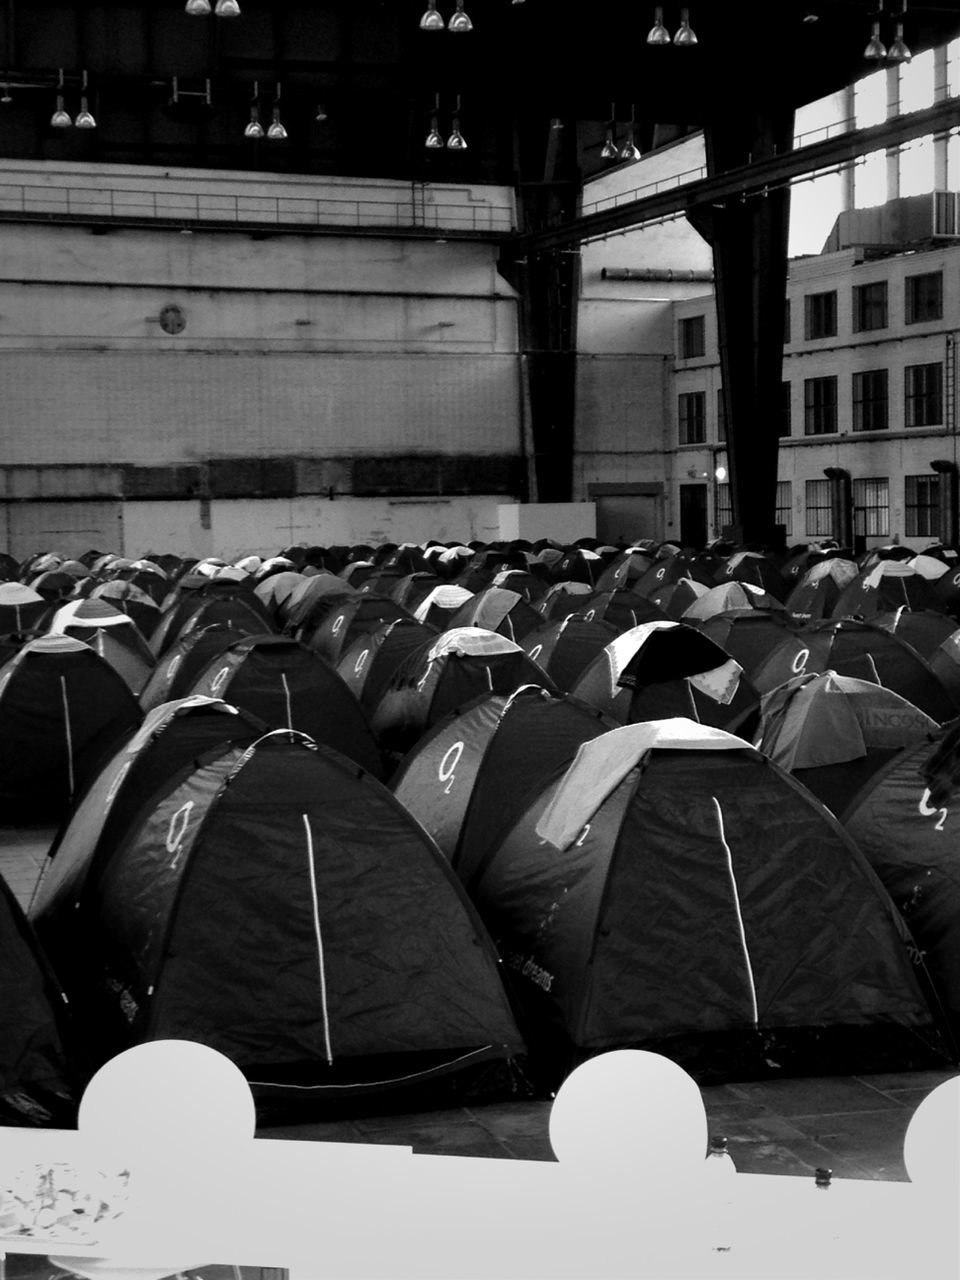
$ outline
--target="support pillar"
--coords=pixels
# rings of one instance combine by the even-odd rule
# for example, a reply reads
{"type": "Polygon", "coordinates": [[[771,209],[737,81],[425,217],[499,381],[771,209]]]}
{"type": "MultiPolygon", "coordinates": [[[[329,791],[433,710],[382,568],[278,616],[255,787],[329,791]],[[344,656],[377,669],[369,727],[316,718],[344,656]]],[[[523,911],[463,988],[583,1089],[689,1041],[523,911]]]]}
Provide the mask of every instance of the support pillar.
{"type": "MultiPolygon", "coordinates": [[[[734,529],[730,533],[739,542],[781,547],[784,535],[775,523],[782,393],[782,366],[785,317],[789,215],[789,188],[785,186],[757,196],[691,209],[687,217],[713,248],[721,372],[727,427],[726,446],[734,529]]],[[[712,176],[792,148],[794,114],[790,107],[764,116],[759,108],[726,115],[705,128],[708,173],[712,176]]]]}

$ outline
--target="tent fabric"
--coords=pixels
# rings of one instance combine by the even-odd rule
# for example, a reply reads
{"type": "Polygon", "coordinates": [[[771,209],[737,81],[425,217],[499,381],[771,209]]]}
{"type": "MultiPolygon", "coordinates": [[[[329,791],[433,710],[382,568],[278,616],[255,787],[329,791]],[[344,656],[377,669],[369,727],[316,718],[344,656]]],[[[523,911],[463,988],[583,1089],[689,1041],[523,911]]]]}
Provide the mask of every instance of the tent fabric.
{"type": "Polygon", "coordinates": [[[407,756],[389,784],[394,795],[421,824],[463,879],[470,873],[461,860],[461,838],[476,795],[492,785],[499,814],[515,802],[516,793],[535,779],[567,763],[580,743],[612,727],[612,722],[574,699],[553,694],[536,684],[505,694],[485,694],[449,714],[430,729],[407,756]]]}
{"type": "Polygon", "coordinates": [[[85,643],[67,636],[51,636],[30,641],[0,669],[0,798],[10,819],[25,817],[34,822],[58,820],[98,758],[143,718],[135,698],[121,676],[85,643]]]}
{"type": "Polygon", "coordinates": [[[232,588],[223,594],[211,596],[200,592],[189,592],[166,608],[150,639],[150,649],[157,661],[161,660],[170,647],[192,631],[217,623],[227,623],[251,635],[270,633],[276,629],[266,610],[251,590],[238,595],[232,588]]]}
{"type": "Polygon", "coordinates": [[[2,582],[0,586],[0,634],[16,633],[39,627],[50,609],[50,604],[41,594],[25,584],[17,582],[2,582]]]}
{"type": "Polygon", "coordinates": [[[431,628],[410,618],[401,618],[380,625],[373,630],[356,638],[344,652],[336,665],[337,672],[368,715],[374,711],[391,677],[405,658],[434,634],[431,628]]]}
{"type": "Polygon", "coordinates": [[[960,1039],[960,818],[954,802],[960,727],[956,724],[941,729],[932,741],[903,748],[849,800],[841,815],[843,824],[882,881],[910,931],[949,1020],[955,1038],[960,1039]]]}
{"type": "Polygon", "coordinates": [[[229,622],[215,623],[193,629],[169,648],[153,669],[139,694],[141,709],[146,712],[162,704],[185,696],[197,678],[211,660],[248,633],[229,622]]]}
{"type": "Polygon", "coordinates": [[[274,728],[294,729],[341,753],[375,777],[381,779],[384,767],[366,715],[337,672],[318,654],[296,641],[279,636],[258,636],[236,639],[230,646],[213,656],[191,685],[189,693],[221,698],[252,713],[274,728]]]}
{"type": "MultiPolygon", "coordinates": [[[[675,1058],[700,1080],[713,1082],[773,1073],[850,1072],[953,1062],[956,1054],[922,984],[911,937],[877,878],[842,826],[802,787],[748,744],[703,750],[692,735],[702,727],[690,724],[691,742],[685,748],[679,731],[670,750],[651,749],[602,801],[578,836],[561,849],[542,840],[543,818],[568,775],[550,781],[479,867],[471,888],[475,900],[515,980],[526,1018],[528,1044],[547,1072],[562,1073],[581,1058],[613,1048],[646,1047],[675,1058]]],[[[607,751],[602,737],[583,751],[607,751]]],[[[564,837],[578,825],[574,818],[563,826],[564,837]]]]}
{"type": "Polygon", "coordinates": [[[683,615],[683,620],[692,621],[704,619],[736,609],[783,610],[783,604],[774,596],[760,587],[747,582],[730,581],[720,583],[701,595],[688,606],[683,615]]]}
{"type": "Polygon", "coordinates": [[[330,609],[311,631],[302,630],[300,640],[335,666],[344,649],[359,635],[368,633],[383,623],[410,617],[409,611],[386,595],[361,592],[330,609]]]}
{"type": "Polygon", "coordinates": [[[449,630],[471,627],[499,633],[518,643],[531,630],[538,626],[541,618],[521,593],[502,587],[491,585],[483,588],[462,605],[449,621],[449,630]]]}
{"type": "Polygon", "coordinates": [[[72,1059],[73,1044],[63,993],[35,935],[20,906],[6,882],[0,876],[0,1124],[24,1127],[70,1127],[74,1122],[79,1097],[77,1064],[72,1059]]]}
{"type": "MultiPolygon", "coordinates": [[[[188,1038],[221,1051],[245,1073],[258,1099],[294,1097],[313,1105],[358,1095],[402,1093],[432,1075],[451,1076],[482,1063],[510,1064],[523,1049],[489,938],[449,868],[417,824],[379,783],[300,735],[277,731],[246,747],[236,745],[210,753],[170,781],[105,865],[82,912],[100,976],[95,996],[121,1016],[126,1044],[161,1038],[188,1038]]],[[[97,1056],[117,1051],[117,1045],[100,1042],[97,1056]]]]}
{"type": "Polygon", "coordinates": [[[525,651],[550,677],[560,690],[569,691],[588,665],[618,634],[614,626],[606,622],[575,613],[536,628],[524,637],[523,646],[525,651]]]}
{"type": "Polygon", "coordinates": [[[651,750],[679,749],[718,750],[741,749],[749,744],[729,733],[678,717],[619,727],[582,745],[536,826],[537,837],[563,851],[577,838],[602,804],[651,750]]]}

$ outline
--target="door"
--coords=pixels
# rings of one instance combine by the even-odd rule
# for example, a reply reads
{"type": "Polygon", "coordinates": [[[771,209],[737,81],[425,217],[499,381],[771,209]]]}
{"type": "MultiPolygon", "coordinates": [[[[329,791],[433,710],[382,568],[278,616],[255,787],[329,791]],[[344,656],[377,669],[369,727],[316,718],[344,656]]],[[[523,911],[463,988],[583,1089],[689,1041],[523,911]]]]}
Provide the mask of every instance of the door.
{"type": "Polygon", "coordinates": [[[643,539],[661,540],[661,495],[657,493],[603,493],[594,495],[596,511],[596,535],[600,542],[612,545],[631,545],[643,539]]]}
{"type": "Polygon", "coordinates": [[[680,486],[680,541],[683,546],[701,550],[705,545],[707,540],[707,484],[688,484],[680,486]]]}

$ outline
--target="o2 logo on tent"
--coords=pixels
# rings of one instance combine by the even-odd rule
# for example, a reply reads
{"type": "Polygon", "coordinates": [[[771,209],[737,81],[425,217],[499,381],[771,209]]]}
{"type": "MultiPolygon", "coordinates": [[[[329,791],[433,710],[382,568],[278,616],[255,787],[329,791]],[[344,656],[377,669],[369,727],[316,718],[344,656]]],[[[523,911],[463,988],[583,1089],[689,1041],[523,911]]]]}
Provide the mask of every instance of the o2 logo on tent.
{"type": "Polygon", "coordinates": [[[791,668],[794,673],[799,675],[804,673],[810,656],[810,651],[807,647],[799,651],[794,658],[791,664],[791,668]]]}
{"type": "Polygon", "coordinates": [[[461,759],[465,746],[464,741],[458,741],[447,750],[441,760],[438,770],[438,778],[441,783],[446,783],[443,793],[449,795],[455,780],[455,771],[461,759]]]}
{"type": "Polygon", "coordinates": [[[229,673],[229,667],[224,665],[217,673],[211,682],[209,691],[213,694],[218,693],[220,689],[223,685],[229,673]]]}
{"type": "Polygon", "coordinates": [[[949,810],[945,807],[935,807],[930,805],[930,791],[928,787],[923,793],[918,805],[918,810],[921,815],[925,817],[931,817],[939,815],[938,821],[934,825],[934,830],[942,832],[949,810]]]}
{"type": "Polygon", "coordinates": [[[354,671],[356,675],[360,675],[364,668],[369,657],[370,653],[370,649],[364,649],[357,658],[354,665],[354,671]]]}
{"type": "Polygon", "coordinates": [[[345,615],[342,614],[337,616],[331,628],[331,634],[334,636],[338,636],[345,620],[345,615]]]}
{"type": "Polygon", "coordinates": [[[183,852],[184,839],[195,802],[191,800],[184,803],[171,817],[165,842],[165,846],[168,852],[173,855],[170,865],[171,870],[175,869],[183,852]]]}

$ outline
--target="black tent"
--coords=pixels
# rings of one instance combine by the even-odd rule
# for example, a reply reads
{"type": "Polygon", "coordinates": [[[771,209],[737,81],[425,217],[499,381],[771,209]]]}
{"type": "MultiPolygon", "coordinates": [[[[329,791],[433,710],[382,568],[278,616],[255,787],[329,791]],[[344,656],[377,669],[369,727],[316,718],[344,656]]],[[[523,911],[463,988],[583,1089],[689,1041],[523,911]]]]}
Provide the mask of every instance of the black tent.
{"type": "Polygon", "coordinates": [[[245,637],[250,633],[228,621],[198,627],[190,630],[170,647],[154,668],[139,695],[141,709],[146,712],[166,702],[185,696],[197,678],[212,660],[236,641],[245,637]]]}
{"type": "Polygon", "coordinates": [[[550,677],[559,689],[566,691],[571,689],[585,669],[618,634],[617,628],[610,623],[574,613],[538,627],[524,636],[523,649],[550,677]]]}
{"type": "Polygon", "coordinates": [[[406,657],[436,633],[430,626],[410,618],[401,618],[381,625],[372,631],[358,637],[344,652],[336,666],[337,672],[368,714],[374,711],[392,675],[406,657]]]}
{"type": "Polygon", "coordinates": [[[954,804],[960,773],[960,723],[952,722],[927,741],[904,749],[852,796],[840,814],[841,820],[884,884],[910,930],[952,1024],[955,1036],[960,1037],[960,817],[954,804]]]}
{"type": "Polygon", "coordinates": [[[480,801],[474,818],[489,831],[491,807],[501,819],[506,811],[516,811],[518,800],[529,788],[572,759],[581,743],[615,726],[612,720],[570,696],[557,696],[538,685],[526,685],[510,694],[485,694],[451,713],[428,731],[403,762],[391,781],[391,790],[431,836],[463,879],[466,873],[460,862],[461,840],[475,797],[480,801]]]}
{"type": "Polygon", "coordinates": [[[73,1123],[79,1095],[77,1073],[70,1059],[70,1027],[63,993],[22,910],[5,881],[0,876],[0,1124],[18,1126],[69,1127],[73,1123]]]}
{"type": "Polygon", "coordinates": [[[255,742],[218,747],[182,769],[153,799],[98,873],[95,892],[82,897],[77,911],[98,980],[83,1002],[104,1007],[96,1056],[104,1059],[129,1044],[160,1038],[185,1038],[217,1048],[243,1070],[259,1099],[295,1099],[299,1105],[334,1104],[372,1094],[380,1104],[433,1082],[441,1097],[448,1080],[471,1082],[494,1069],[502,1086],[511,1077],[510,1065],[523,1049],[489,939],[449,867],[424,832],[382,785],[337,754],[281,729],[255,742]]]}
{"type": "Polygon", "coordinates": [[[528,1017],[527,1040],[552,1071],[565,1070],[577,1059],[617,1047],[644,1047],[673,1057],[701,1080],[743,1079],[772,1072],[829,1074],[948,1065],[956,1056],[932,1005],[912,940],[881,884],[845,830],[804,788],[749,745],[729,734],[679,718],[618,728],[582,746],[572,766],[547,786],[476,870],[468,887],[508,965],[516,975],[528,1017]]]}
{"type": "Polygon", "coordinates": [[[65,636],[49,636],[30,641],[0,669],[0,796],[7,819],[49,823],[59,819],[96,762],[142,719],[137,701],[119,673],[82,641],[65,636]]]}
{"type": "Polygon", "coordinates": [[[340,752],[379,779],[382,775],[381,759],[365,712],[335,670],[319,655],[292,638],[259,635],[236,639],[229,647],[215,654],[193,682],[189,692],[222,699],[251,712],[273,727],[295,729],[340,752]]]}

